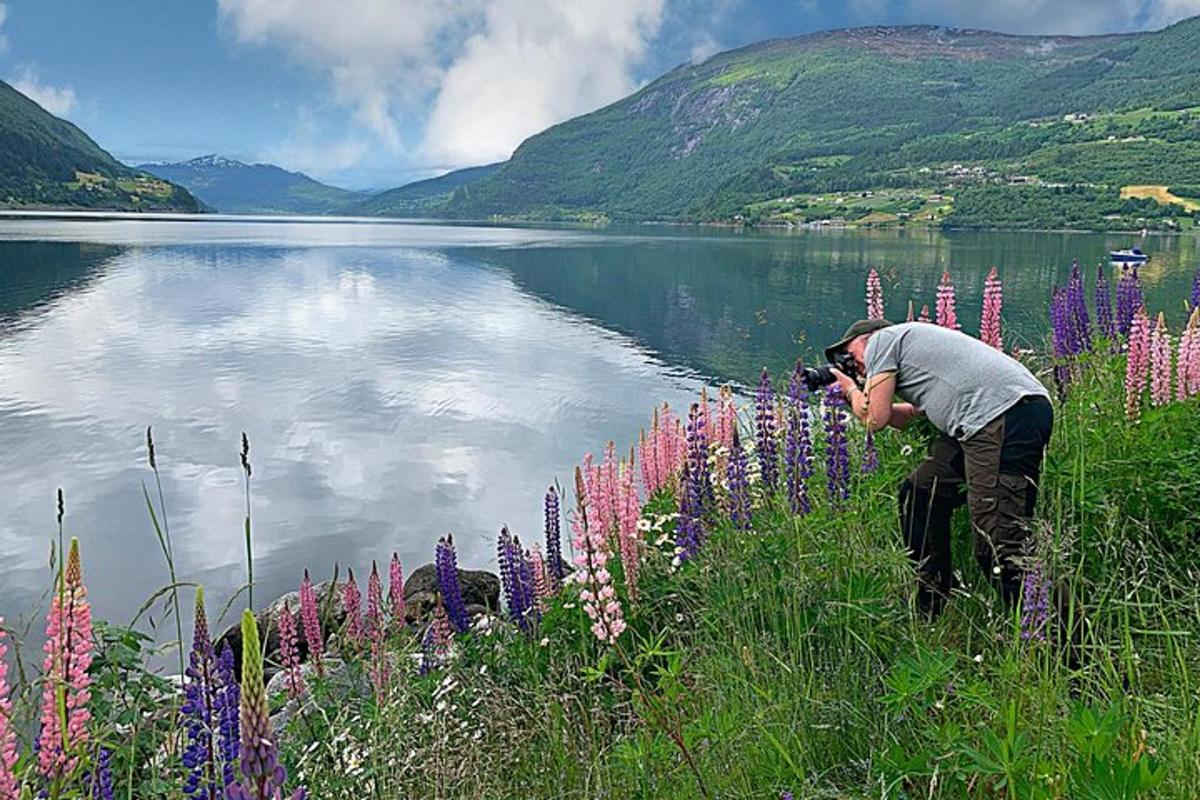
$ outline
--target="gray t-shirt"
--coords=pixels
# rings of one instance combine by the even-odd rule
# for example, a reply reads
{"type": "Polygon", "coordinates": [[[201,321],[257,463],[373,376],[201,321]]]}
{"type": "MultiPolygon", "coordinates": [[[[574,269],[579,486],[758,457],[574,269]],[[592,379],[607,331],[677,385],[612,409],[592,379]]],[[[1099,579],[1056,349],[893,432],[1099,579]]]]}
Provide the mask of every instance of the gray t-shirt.
{"type": "Polygon", "coordinates": [[[1049,398],[1049,393],[1030,371],[1013,358],[969,335],[930,323],[910,322],[888,327],[875,332],[868,341],[865,353],[867,380],[880,373],[895,372],[897,393],[924,413],[938,429],[959,440],[968,439],[1027,395],[1040,395],[1049,398]]]}

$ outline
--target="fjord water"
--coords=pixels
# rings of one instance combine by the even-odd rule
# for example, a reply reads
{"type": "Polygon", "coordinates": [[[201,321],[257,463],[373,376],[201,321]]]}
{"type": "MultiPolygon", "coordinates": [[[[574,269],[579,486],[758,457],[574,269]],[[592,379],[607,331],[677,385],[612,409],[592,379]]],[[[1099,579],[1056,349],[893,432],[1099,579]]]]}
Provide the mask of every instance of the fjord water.
{"type": "MultiPolygon", "coordinates": [[[[66,491],[65,533],[80,536],[91,597],[100,615],[125,622],[167,578],[140,487],[154,484],[145,459],[145,426],[153,425],[180,580],[203,583],[218,608],[244,580],[240,432],[250,435],[256,597],[267,599],[295,587],[305,566],[326,577],[336,562],[362,573],[396,549],[409,569],[431,559],[436,537],[453,531],[464,566],[488,566],[498,528],[505,522],[525,541],[540,539],[542,493],[554,479],[569,486],[573,464],[611,439],[627,447],[661,400],[683,409],[702,382],[751,384],[764,364],[779,372],[860,316],[867,265],[882,270],[889,316],[903,317],[908,299],[931,304],[942,268],[953,269],[964,329],[975,331],[984,275],[995,264],[1004,278],[1008,342],[1041,343],[1048,292],[1065,280],[1072,257],[1093,269],[1108,250],[1130,244],[1128,237],[1072,234],[897,232],[741,233],[680,228],[577,230],[350,222],[70,220],[0,220],[0,612],[12,622],[29,615],[50,585],[46,561],[55,532],[55,489],[66,491]]],[[[1178,328],[1185,294],[1200,256],[1194,237],[1142,240],[1155,258],[1143,272],[1149,298],[1178,328]]]]}

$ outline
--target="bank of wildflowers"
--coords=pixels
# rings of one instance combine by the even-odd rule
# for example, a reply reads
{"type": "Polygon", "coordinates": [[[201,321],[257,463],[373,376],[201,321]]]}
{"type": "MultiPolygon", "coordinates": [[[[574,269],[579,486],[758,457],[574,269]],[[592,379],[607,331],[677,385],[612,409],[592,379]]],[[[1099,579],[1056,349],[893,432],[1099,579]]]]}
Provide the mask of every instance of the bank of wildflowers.
{"type": "MultiPolygon", "coordinates": [[[[432,547],[437,596],[430,617],[406,606],[404,564],[360,565],[366,596],[352,573],[320,596],[307,572],[299,577],[297,601],[274,618],[279,646],[263,657],[267,632],[248,611],[242,618],[239,653],[211,636],[203,591],[196,592],[192,641],[180,687],[147,670],[144,635],[91,621],[80,545],[72,540],[50,596],[43,670],[14,677],[0,631],[0,799],[53,798],[675,797],[824,797],[1191,798],[1200,782],[1200,558],[1200,288],[1184,299],[1186,314],[1146,308],[1136,269],[1116,277],[1116,307],[1103,269],[1089,288],[1077,264],[1049,300],[1051,353],[1025,357],[1056,389],[1057,426],[1047,463],[1019,608],[1007,608],[967,557],[945,615],[930,623],[911,609],[912,571],[898,538],[894,490],[931,431],[863,435],[836,387],[810,393],[796,370],[762,379],[744,403],[731,389],[700,394],[688,408],[656,407],[637,442],[605,444],[582,458],[565,492],[555,484],[544,494],[541,531],[497,530],[496,549],[504,608],[481,613],[468,604],[451,535],[432,547]],[[268,692],[267,671],[279,671],[278,693],[268,692]]],[[[985,283],[980,338],[1003,350],[1001,275],[994,269],[985,283]]],[[[940,281],[932,323],[961,329],[950,272],[940,281]]],[[[868,316],[885,316],[883,286],[873,270],[865,291],[868,316]]],[[[964,556],[971,546],[965,518],[955,531],[964,556]]]]}

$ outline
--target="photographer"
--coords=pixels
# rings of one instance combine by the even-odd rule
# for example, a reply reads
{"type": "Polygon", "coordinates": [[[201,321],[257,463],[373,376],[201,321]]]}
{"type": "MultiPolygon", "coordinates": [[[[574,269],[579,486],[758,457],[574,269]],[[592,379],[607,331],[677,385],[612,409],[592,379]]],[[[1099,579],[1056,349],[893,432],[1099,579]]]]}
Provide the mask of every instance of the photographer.
{"type": "Polygon", "coordinates": [[[901,483],[899,499],[902,532],[919,574],[919,606],[931,616],[940,612],[951,587],[951,515],[964,501],[961,490],[965,484],[977,558],[985,574],[998,582],[1005,602],[1015,603],[1021,589],[1022,569],[1044,453],[1051,436],[1053,413],[1047,390],[1021,363],[970,335],[925,322],[893,324],[883,320],[860,320],[851,325],[841,340],[825,350],[830,361],[844,366],[831,370],[855,414],[871,430],[905,427],[915,417],[924,415],[941,433],[930,445],[928,457],[901,483]],[[851,365],[864,379],[864,389],[843,371],[851,365]],[[897,393],[908,402],[892,402],[897,393]]]}

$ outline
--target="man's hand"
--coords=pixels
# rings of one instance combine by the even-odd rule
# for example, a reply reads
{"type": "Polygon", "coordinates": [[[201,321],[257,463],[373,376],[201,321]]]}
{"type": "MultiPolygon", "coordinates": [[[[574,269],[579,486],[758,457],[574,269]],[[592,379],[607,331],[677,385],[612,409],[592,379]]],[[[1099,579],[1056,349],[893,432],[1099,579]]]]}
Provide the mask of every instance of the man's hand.
{"type": "Polygon", "coordinates": [[[857,383],[851,378],[836,368],[831,368],[831,372],[837,380],[840,387],[847,398],[850,398],[852,391],[858,388],[857,383]]]}

